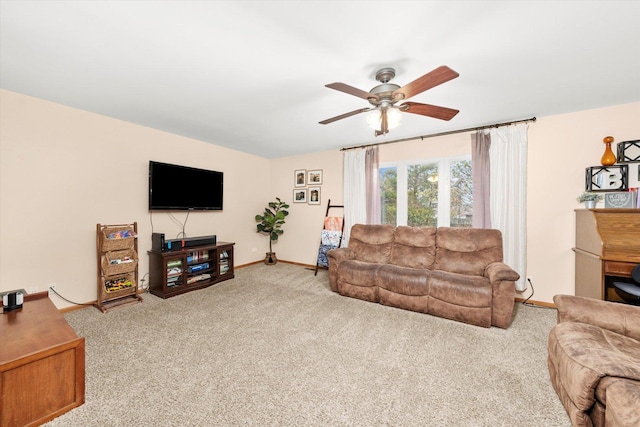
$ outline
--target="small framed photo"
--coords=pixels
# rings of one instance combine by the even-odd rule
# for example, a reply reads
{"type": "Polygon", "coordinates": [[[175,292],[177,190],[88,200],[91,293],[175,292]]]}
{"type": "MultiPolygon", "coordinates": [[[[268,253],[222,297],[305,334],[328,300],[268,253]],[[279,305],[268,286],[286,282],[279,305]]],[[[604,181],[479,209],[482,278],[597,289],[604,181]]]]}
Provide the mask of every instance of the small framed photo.
{"type": "Polygon", "coordinates": [[[309,187],[308,189],[309,195],[309,199],[308,204],[313,205],[319,205],[321,202],[321,187],[309,187]]]}
{"type": "Polygon", "coordinates": [[[306,203],[307,201],[307,189],[294,189],[293,192],[293,202],[296,203],[306,203]]]}
{"type": "Polygon", "coordinates": [[[306,172],[305,168],[300,170],[295,170],[294,173],[294,187],[305,187],[306,185],[306,172]]]}
{"type": "Polygon", "coordinates": [[[318,185],[322,184],[323,180],[323,175],[322,170],[311,170],[307,171],[307,185],[318,185]]]}

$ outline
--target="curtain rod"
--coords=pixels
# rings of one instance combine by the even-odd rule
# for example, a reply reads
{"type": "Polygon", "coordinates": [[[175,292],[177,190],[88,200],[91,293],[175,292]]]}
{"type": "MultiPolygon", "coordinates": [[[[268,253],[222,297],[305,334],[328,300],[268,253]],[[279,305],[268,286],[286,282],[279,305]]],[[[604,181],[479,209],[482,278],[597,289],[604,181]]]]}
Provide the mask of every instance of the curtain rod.
{"type": "Polygon", "coordinates": [[[537,118],[532,116],[531,118],[514,121],[482,126],[458,130],[450,131],[427,135],[406,138],[369,144],[366,144],[341,148],[340,151],[344,151],[353,149],[383,145],[414,140],[418,139],[423,140],[427,138],[449,135],[454,134],[474,131],[492,128],[496,128],[521,123],[532,122],[536,122],[537,118]]]}

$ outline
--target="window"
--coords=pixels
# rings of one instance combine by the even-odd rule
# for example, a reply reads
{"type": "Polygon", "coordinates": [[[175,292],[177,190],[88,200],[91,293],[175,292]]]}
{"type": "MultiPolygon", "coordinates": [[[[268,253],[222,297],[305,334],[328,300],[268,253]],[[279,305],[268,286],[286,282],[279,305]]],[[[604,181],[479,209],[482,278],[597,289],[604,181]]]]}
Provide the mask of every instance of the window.
{"type": "Polygon", "coordinates": [[[459,158],[447,158],[434,161],[417,162],[403,162],[392,164],[382,164],[379,170],[379,177],[381,200],[381,216],[383,224],[418,226],[433,226],[472,227],[472,173],[470,156],[459,158]]]}

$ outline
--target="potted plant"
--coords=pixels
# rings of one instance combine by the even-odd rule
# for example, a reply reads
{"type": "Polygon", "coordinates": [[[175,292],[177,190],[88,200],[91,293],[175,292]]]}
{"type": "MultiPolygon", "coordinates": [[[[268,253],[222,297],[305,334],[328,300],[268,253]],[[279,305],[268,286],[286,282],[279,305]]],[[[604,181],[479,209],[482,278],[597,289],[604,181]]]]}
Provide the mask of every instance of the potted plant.
{"type": "Polygon", "coordinates": [[[602,199],[602,195],[599,194],[594,192],[585,191],[579,196],[577,200],[581,203],[584,203],[586,208],[588,209],[593,208],[595,207],[596,203],[602,199]]]}
{"type": "Polygon", "coordinates": [[[269,252],[266,253],[265,264],[270,265],[275,265],[277,262],[276,254],[272,250],[272,243],[277,241],[279,237],[283,232],[282,227],[285,222],[285,217],[289,214],[287,210],[290,206],[285,202],[281,201],[280,198],[276,198],[274,202],[269,202],[263,214],[254,216],[257,223],[257,232],[269,235],[269,252]]]}

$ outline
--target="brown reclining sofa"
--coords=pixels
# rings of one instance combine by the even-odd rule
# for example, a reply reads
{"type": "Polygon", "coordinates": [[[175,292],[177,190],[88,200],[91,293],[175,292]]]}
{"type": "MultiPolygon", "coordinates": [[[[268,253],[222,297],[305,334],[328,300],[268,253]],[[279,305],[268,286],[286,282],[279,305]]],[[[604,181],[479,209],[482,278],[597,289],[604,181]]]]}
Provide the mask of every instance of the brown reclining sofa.
{"type": "Polygon", "coordinates": [[[515,293],[515,282],[520,276],[503,262],[502,236],[500,230],[488,229],[418,227],[356,224],[351,229],[348,247],[328,251],[330,286],[332,290],[342,295],[395,307],[429,314],[485,327],[495,326],[507,329],[511,322],[515,293]]]}

